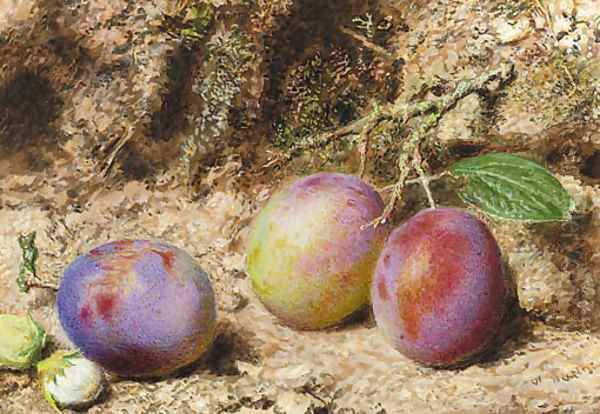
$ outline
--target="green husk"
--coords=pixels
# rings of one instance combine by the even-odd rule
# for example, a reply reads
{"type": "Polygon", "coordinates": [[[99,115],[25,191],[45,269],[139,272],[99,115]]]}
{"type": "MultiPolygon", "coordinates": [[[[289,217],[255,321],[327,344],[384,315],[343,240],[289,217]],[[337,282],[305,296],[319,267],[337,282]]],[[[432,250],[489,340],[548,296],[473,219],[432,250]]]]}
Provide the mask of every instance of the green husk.
{"type": "Polygon", "coordinates": [[[35,365],[41,358],[41,353],[46,343],[47,336],[44,330],[29,314],[25,317],[7,314],[2,314],[0,317],[0,369],[8,369],[23,370],[28,369],[35,365]]]}
{"type": "Polygon", "coordinates": [[[60,408],[80,408],[89,406],[99,397],[104,387],[104,377],[101,370],[94,364],[86,359],[77,351],[71,351],[60,350],[37,364],[38,375],[42,388],[44,397],[54,409],[60,412],[60,408]]]}

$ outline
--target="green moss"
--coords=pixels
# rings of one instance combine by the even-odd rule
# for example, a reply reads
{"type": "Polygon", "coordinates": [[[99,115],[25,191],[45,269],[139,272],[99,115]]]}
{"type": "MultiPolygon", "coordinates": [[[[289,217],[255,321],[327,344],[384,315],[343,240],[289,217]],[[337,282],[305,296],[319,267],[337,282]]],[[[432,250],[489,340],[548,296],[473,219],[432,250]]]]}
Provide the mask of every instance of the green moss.
{"type": "Polygon", "coordinates": [[[208,33],[215,19],[216,9],[212,2],[208,1],[181,1],[176,5],[171,13],[164,16],[161,26],[162,30],[185,41],[192,43],[196,43],[204,39],[208,33]]]}
{"type": "Polygon", "coordinates": [[[286,107],[272,124],[274,134],[271,137],[271,144],[284,149],[288,149],[295,145],[306,143],[322,132],[350,122],[358,116],[358,108],[365,103],[360,91],[346,85],[336,84],[335,79],[336,73],[332,63],[323,59],[321,53],[315,53],[291,71],[284,98],[287,103],[286,107]]]}
{"type": "Polygon", "coordinates": [[[523,13],[531,11],[536,9],[545,2],[542,0],[522,0],[520,1],[507,1],[501,2],[495,6],[492,10],[492,14],[507,17],[505,18],[513,19],[519,16],[523,13]]]}
{"type": "Polygon", "coordinates": [[[330,125],[327,119],[328,112],[321,100],[324,85],[323,78],[323,62],[320,54],[316,53],[302,64],[293,75],[292,83],[288,88],[291,95],[287,97],[290,101],[288,113],[277,118],[273,125],[274,133],[272,143],[279,147],[288,148],[296,143],[305,139],[330,125]]]}
{"type": "Polygon", "coordinates": [[[292,146],[300,137],[297,130],[295,130],[286,123],[286,118],[280,115],[273,124],[274,133],[272,137],[271,141],[275,146],[284,148],[288,148],[292,146]]]}
{"type": "Polygon", "coordinates": [[[187,14],[189,19],[187,19],[189,26],[180,30],[180,35],[184,38],[192,40],[199,40],[204,38],[208,31],[213,21],[215,13],[215,10],[213,5],[209,3],[202,3],[198,5],[190,7],[187,14]]]}

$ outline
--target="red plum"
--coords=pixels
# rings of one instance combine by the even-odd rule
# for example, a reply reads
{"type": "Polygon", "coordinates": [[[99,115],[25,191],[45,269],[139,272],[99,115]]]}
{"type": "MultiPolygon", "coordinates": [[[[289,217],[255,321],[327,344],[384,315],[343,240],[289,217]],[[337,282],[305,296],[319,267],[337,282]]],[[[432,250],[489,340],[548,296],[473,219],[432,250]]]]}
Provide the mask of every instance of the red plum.
{"type": "Polygon", "coordinates": [[[386,242],[376,267],[371,291],[374,314],[377,324],[390,343],[404,355],[426,365],[444,367],[460,364],[479,353],[490,343],[498,331],[505,313],[507,289],[505,283],[499,248],[493,236],[484,223],[465,211],[452,208],[424,209],[394,230],[386,242]]]}

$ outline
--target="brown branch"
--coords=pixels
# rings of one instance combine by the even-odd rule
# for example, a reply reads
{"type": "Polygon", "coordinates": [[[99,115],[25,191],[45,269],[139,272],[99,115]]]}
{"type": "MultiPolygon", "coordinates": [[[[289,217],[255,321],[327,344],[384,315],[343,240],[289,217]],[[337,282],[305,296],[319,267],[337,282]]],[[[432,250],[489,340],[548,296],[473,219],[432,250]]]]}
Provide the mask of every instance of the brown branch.
{"type": "Polygon", "coordinates": [[[459,81],[452,92],[442,97],[413,103],[396,102],[378,107],[363,117],[356,120],[343,127],[332,131],[328,131],[306,141],[292,146],[288,151],[271,160],[263,168],[276,164],[282,161],[289,161],[301,152],[308,150],[315,150],[326,146],[335,140],[351,135],[360,135],[365,128],[372,130],[384,121],[401,119],[404,124],[410,119],[427,113],[434,112],[440,117],[451,108],[455,106],[457,102],[472,93],[482,90],[492,81],[499,80],[502,85],[511,80],[514,74],[514,65],[510,63],[505,63],[494,69],[481,75],[476,78],[459,81]]]}
{"type": "Polygon", "coordinates": [[[394,61],[395,57],[391,54],[384,48],[374,43],[364,36],[356,32],[351,29],[344,27],[340,27],[340,31],[345,34],[357,40],[367,48],[379,55],[390,61],[394,61]]]}
{"type": "MultiPolygon", "coordinates": [[[[489,82],[499,79],[502,85],[508,82],[513,78],[514,72],[513,64],[503,65],[497,69],[482,75],[472,80],[461,80],[452,93],[428,102],[422,102],[407,108],[405,114],[424,113],[423,109],[432,110],[411,134],[402,146],[398,161],[398,167],[400,172],[398,180],[394,185],[391,198],[382,215],[371,223],[376,226],[387,221],[400,197],[410,171],[414,170],[422,177],[426,176],[421,164],[420,147],[430,130],[437,126],[442,116],[449,110],[454,107],[459,100],[484,88],[489,82]],[[409,154],[413,156],[409,161],[409,154]]],[[[423,181],[430,205],[435,208],[435,204],[427,182],[423,181]]],[[[397,106],[393,106],[396,116],[404,111],[397,106]]]]}
{"type": "MultiPolygon", "coordinates": [[[[426,139],[430,131],[436,127],[443,115],[455,106],[457,102],[469,95],[480,91],[493,81],[499,81],[499,87],[503,86],[512,80],[514,75],[514,64],[506,63],[473,79],[469,79],[458,81],[453,91],[441,97],[409,104],[396,102],[382,107],[377,107],[365,116],[335,131],[329,131],[300,144],[295,145],[281,158],[289,160],[303,150],[310,150],[324,147],[336,139],[349,135],[360,135],[361,149],[361,162],[359,176],[363,174],[365,169],[368,138],[371,132],[384,121],[394,120],[406,123],[408,119],[423,115],[423,119],[402,144],[397,163],[399,174],[396,183],[391,187],[392,191],[391,197],[384,210],[382,215],[365,226],[376,226],[387,221],[401,196],[409,175],[414,171],[420,176],[421,183],[424,187],[430,206],[435,209],[435,202],[429,188],[422,162],[420,147],[426,139]]],[[[271,159],[265,166],[270,166],[279,161],[271,159]]]]}
{"type": "Polygon", "coordinates": [[[55,292],[58,291],[59,287],[58,285],[40,282],[30,280],[26,280],[25,283],[26,284],[28,288],[38,288],[42,289],[51,290],[55,292]]]}

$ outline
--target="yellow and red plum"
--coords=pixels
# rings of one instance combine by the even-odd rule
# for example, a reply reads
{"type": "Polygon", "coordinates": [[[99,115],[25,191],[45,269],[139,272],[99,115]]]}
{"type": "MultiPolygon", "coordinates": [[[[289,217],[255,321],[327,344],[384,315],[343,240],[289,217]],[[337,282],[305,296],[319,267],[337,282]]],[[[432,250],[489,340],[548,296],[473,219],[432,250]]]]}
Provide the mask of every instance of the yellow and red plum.
{"type": "Polygon", "coordinates": [[[371,291],[374,315],[378,326],[391,344],[404,355],[425,365],[442,367],[457,365],[465,362],[485,349],[499,330],[506,308],[507,289],[504,281],[499,248],[493,236],[484,223],[462,210],[451,208],[440,208],[421,211],[393,231],[386,242],[376,267],[371,291]]]}
{"type": "Polygon", "coordinates": [[[97,363],[109,372],[126,377],[163,376],[198,359],[209,347],[214,337],[216,324],[216,311],[214,294],[207,274],[200,269],[186,252],[171,245],[144,240],[121,240],[104,244],[77,258],[65,271],[59,287],[57,304],[60,321],[68,337],[80,350],[85,357],[97,363]]]}
{"type": "Polygon", "coordinates": [[[383,213],[383,202],[377,192],[370,186],[354,176],[335,173],[319,173],[299,179],[290,186],[274,195],[257,217],[254,223],[247,253],[247,268],[254,291],[265,307],[283,323],[294,328],[311,330],[323,328],[336,324],[369,302],[370,285],[373,272],[386,235],[384,226],[373,227],[367,224],[383,213]]]}

